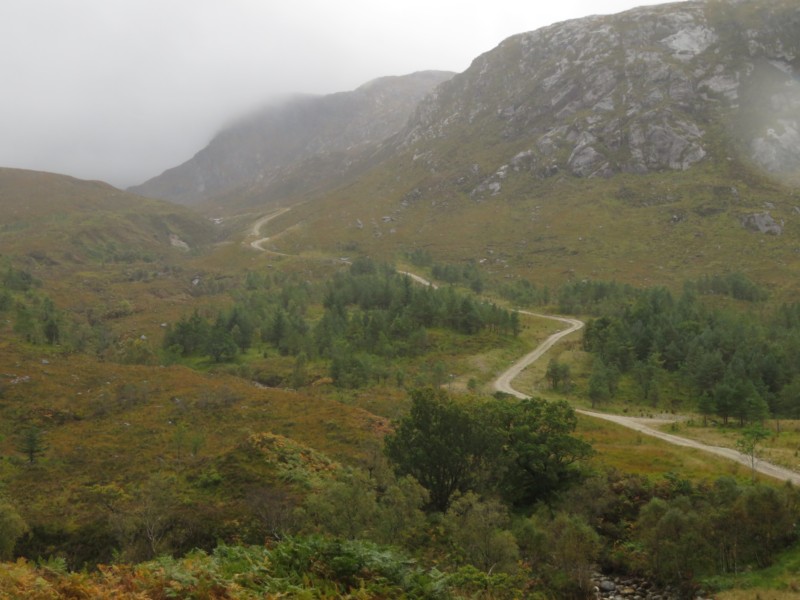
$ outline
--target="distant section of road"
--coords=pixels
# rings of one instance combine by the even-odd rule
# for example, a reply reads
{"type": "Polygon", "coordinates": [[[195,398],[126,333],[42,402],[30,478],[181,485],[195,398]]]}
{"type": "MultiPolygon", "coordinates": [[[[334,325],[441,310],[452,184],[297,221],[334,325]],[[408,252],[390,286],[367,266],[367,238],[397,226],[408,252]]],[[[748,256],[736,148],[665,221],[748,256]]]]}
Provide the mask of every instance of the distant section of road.
{"type": "MultiPolygon", "coordinates": [[[[646,419],[601,413],[585,410],[576,410],[578,413],[596,418],[603,419],[637,431],[643,434],[657,438],[675,445],[697,449],[738,462],[749,468],[753,466],[751,462],[751,457],[731,448],[713,446],[650,428],[647,423],[653,423],[664,422],[654,419],[646,419]]],[[[796,485],[800,485],[800,473],[757,459],[754,468],[758,472],[783,481],[789,481],[796,485]]]]}
{"type": "MultiPolygon", "coordinates": [[[[284,207],[257,220],[253,225],[251,231],[251,236],[258,237],[261,229],[265,224],[292,209],[289,207],[284,207]]],[[[263,237],[250,242],[250,246],[255,249],[263,252],[266,251],[262,246],[262,244],[269,240],[269,237],[263,237]]]]}
{"type": "Polygon", "coordinates": [[[438,286],[432,282],[420,276],[410,272],[404,271],[398,271],[398,273],[407,276],[416,282],[422,285],[431,287],[437,290],[438,286]]]}

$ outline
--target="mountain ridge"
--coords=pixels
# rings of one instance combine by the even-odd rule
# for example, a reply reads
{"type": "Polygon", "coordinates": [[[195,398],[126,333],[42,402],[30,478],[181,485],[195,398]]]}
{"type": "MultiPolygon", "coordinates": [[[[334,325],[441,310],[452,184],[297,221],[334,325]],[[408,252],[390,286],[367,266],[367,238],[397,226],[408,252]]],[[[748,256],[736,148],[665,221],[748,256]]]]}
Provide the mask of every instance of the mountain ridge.
{"type": "MultiPolygon", "coordinates": [[[[400,129],[419,99],[434,86],[453,75],[447,71],[421,71],[410,75],[382,77],[366,83],[352,91],[320,96],[297,96],[248,115],[223,130],[190,160],[130,190],[136,193],[186,204],[199,204],[219,196],[253,188],[263,197],[271,194],[261,191],[280,184],[297,166],[312,161],[332,161],[332,167],[322,170],[327,173],[349,167],[366,147],[380,142],[400,129]]],[[[311,175],[309,183],[314,184],[318,179],[311,175]]],[[[282,195],[279,191],[271,196],[282,195]]]]}
{"type": "Polygon", "coordinates": [[[540,277],[553,286],[570,277],[615,278],[645,286],[657,281],[680,285],[681,279],[704,270],[730,270],[733,264],[776,286],[789,285],[796,260],[792,242],[799,226],[796,178],[800,167],[800,144],[794,144],[800,95],[796,78],[800,70],[800,13],[792,1],[776,0],[759,3],[691,2],[640,8],[615,15],[573,20],[512,37],[476,59],[466,71],[441,84],[421,102],[402,131],[382,145],[374,165],[347,180],[345,186],[332,186],[292,213],[297,225],[275,250],[297,252],[312,245],[333,252],[358,252],[391,258],[415,248],[425,248],[441,260],[477,262],[496,277],[540,277]],[[634,232],[651,243],[637,243],[634,232]],[[777,226],[751,227],[760,222],[777,226]]]}
{"type": "Polygon", "coordinates": [[[442,260],[479,262],[491,276],[538,276],[556,286],[569,277],[621,278],[630,283],[678,282],[705,269],[729,271],[732,263],[777,287],[791,286],[789,273],[797,262],[791,242],[800,225],[797,183],[800,179],[800,10],[791,0],[772,0],[756,3],[707,0],[644,7],[613,15],[572,20],[513,36],[475,59],[467,70],[440,83],[418,103],[398,132],[360,153],[322,151],[278,168],[271,179],[234,186],[206,202],[225,217],[247,210],[261,211],[283,201],[297,208],[280,219],[289,232],[270,242],[272,251],[298,254],[309,248],[340,254],[359,252],[391,259],[422,246],[442,260]],[[634,242],[632,231],[653,241],[647,245],[634,242]]]}
{"type": "Polygon", "coordinates": [[[608,177],[620,173],[644,174],[665,170],[685,170],[706,160],[724,160],[729,154],[794,185],[800,180],[800,83],[796,74],[800,68],[800,11],[787,0],[760,3],[701,0],[637,8],[614,15],[570,20],[509,37],[492,50],[477,57],[466,71],[457,75],[425,71],[402,77],[381,78],[348,92],[319,97],[304,97],[255,113],[223,131],[191,160],[131,189],[137,193],[189,204],[247,205],[252,206],[326,192],[394,154],[409,153],[435,173],[456,154],[469,154],[473,144],[509,147],[493,166],[475,159],[460,176],[475,183],[469,194],[483,198],[497,194],[509,169],[545,178],[562,171],[577,177],[608,177]],[[439,155],[426,145],[450,136],[467,142],[462,149],[445,148],[439,155]],[[387,90],[406,90],[400,111],[397,103],[386,105],[387,90]]]}
{"type": "Polygon", "coordinates": [[[510,155],[510,160],[527,164],[543,176],[563,168],[578,177],[605,176],[621,172],[640,174],[663,169],[684,170],[706,158],[711,151],[705,129],[714,121],[739,111],[747,114],[758,110],[748,80],[773,77],[788,87],[767,96],[777,115],[758,113],[759,127],[751,126],[744,144],[749,147],[748,158],[770,171],[795,174],[800,165],[796,112],[800,102],[800,87],[797,82],[800,11],[787,1],[767,2],[773,12],[760,10],[751,3],[708,2],[690,2],[644,7],[609,16],[586,17],[510,37],[493,50],[478,57],[467,71],[458,75],[423,100],[404,131],[400,148],[411,149],[463,127],[482,128],[496,140],[527,142],[526,156],[510,155]],[[762,18],[761,27],[747,28],[748,20],[762,18]]]}

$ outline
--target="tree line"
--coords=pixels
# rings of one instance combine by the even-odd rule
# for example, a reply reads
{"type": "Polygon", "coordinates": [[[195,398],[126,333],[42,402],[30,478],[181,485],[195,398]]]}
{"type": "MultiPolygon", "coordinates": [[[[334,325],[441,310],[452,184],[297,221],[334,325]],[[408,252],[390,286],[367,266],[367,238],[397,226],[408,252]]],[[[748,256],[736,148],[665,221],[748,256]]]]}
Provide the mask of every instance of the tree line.
{"type": "Polygon", "coordinates": [[[596,356],[589,385],[590,398],[600,401],[614,395],[619,377],[627,374],[637,382],[643,398],[656,404],[659,399],[659,382],[670,377],[681,382],[697,400],[697,409],[707,417],[719,418],[725,423],[734,420],[741,424],[759,422],[768,417],[795,417],[800,415],[800,361],[797,357],[800,307],[785,304],[763,318],[748,312],[708,307],[689,287],[677,298],[665,288],[652,288],[635,293],[634,299],[618,305],[604,315],[588,321],[584,335],[584,348],[596,356]]]}
{"type": "Polygon", "coordinates": [[[230,361],[239,353],[261,343],[267,343],[281,354],[311,360],[319,358],[330,361],[330,373],[335,383],[348,387],[357,387],[376,377],[387,377],[385,365],[390,358],[419,356],[428,350],[428,331],[439,328],[465,335],[473,335],[487,330],[506,335],[517,335],[520,330],[518,315],[447,287],[420,286],[387,265],[382,265],[368,259],[357,259],[347,271],[337,273],[317,290],[309,284],[289,284],[277,289],[261,288],[256,277],[250,277],[232,307],[210,318],[196,311],[173,324],[166,332],[163,344],[165,349],[183,357],[205,355],[217,362],[230,361]],[[323,310],[321,317],[312,318],[307,315],[314,299],[320,299],[323,310]]]}

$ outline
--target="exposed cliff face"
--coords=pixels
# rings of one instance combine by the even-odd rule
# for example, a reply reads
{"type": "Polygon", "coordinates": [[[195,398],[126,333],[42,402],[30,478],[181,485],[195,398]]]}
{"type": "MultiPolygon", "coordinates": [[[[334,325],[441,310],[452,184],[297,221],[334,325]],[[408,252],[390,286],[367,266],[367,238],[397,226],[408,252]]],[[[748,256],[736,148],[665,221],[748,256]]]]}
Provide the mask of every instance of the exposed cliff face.
{"type": "MultiPolygon", "coordinates": [[[[354,91],[322,96],[296,97],[281,104],[269,107],[224,130],[190,160],[130,190],[140,194],[188,204],[196,204],[241,188],[264,188],[281,183],[281,179],[290,175],[296,166],[310,160],[321,161],[340,154],[338,160],[346,164],[357,156],[361,150],[384,140],[401,129],[421,98],[438,84],[452,77],[452,72],[426,71],[400,77],[386,77],[369,82],[354,91]]],[[[337,168],[328,164],[328,170],[337,168]]]]}
{"type": "Polygon", "coordinates": [[[455,135],[510,147],[500,166],[473,191],[477,194],[497,193],[504,169],[527,170],[544,177],[566,170],[579,177],[608,176],[619,172],[642,173],[669,169],[684,170],[721,152],[734,152],[725,146],[734,140],[749,160],[774,173],[794,174],[800,167],[800,6],[789,0],[743,2],[709,0],[640,8],[617,15],[574,20],[510,38],[494,50],[477,58],[466,72],[452,79],[423,101],[403,134],[402,146],[437,169],[445,158],[437,154],[436,141],[455,135]]]}

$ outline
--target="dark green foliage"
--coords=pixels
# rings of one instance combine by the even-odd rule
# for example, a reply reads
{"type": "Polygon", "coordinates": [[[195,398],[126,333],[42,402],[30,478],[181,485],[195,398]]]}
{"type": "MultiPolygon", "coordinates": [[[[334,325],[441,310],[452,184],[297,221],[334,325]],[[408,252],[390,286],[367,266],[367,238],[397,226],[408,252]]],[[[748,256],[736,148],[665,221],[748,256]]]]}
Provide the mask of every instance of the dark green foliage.
{"type": "Polygon", "coordinates": [[[646,361],[637,362],[632,371],[633,377],[639,386],[642,399],[653,406],[657,406],[660,398],[660,388],[659,381],[663,372],[663,362],[658,354],[655,353],[650,355],[646,361]]]}
{"type": "Polygon", "coordinates": [[[676,584],[689,590],[697,577],[714,573],[735,573],[750,565],[762,568],[770,564],[778,550],[786,547],[797,538],[796,524],[798,495],[794,489],[757,485],[743,486],[728,478],[720,478],[709,488],[695,490],[691,486],[684,492],[665,499],[653,498],[643,507],[636,521],[635,540],[642,553],[633,560],[640,561],[646,571],[659,582],[676,584]]]}
{"type": "Polygon", "coordinates": [[[13,305],[13,297],[9,291],[0,288],[0,313],[8,311],[13,305]]]}
{"type": "Polygon", "coordinates": [[[406,253],[406,255],[413,265],[420,267],[425,267],[429,266],[434,262],[431,254],[428,250],[421,248],[415,248],[415,249],[406,253]]]}
{"type": "MultiPolygon", "coordinates": [[[[377,330],[379,325],[373,320],[379,317],[387,334],[394,338],[398,335],[405,336],[419,327],[443,327],[471,335],[485,328],[507,332],[513,331],[511,313],[495,306],[458,293],[450,288],[439,289],[413,284],[408,277],[398,275],[391,267],[378,265],[363,260],[354,264],[349,273],[338,273],[328,285],[324,297],[325,308],[343,319],[348,307],[356,307],[362,314],[355,313],[356,319],[355,327],[377,330]],[[376,317],[376,313],[384,313],[376,317]]],[[[360,331],[356,335],[369,337],[369,332],[360,331]]]]}
{"type": "Polygon", "coordinates": [[[315,354],[332,358],[331,376],[337,384],[346,387],[357,387],[375,379],[385,379],[388,375],[386,359],[418,356],[427,350],[427,329],[440,327],[471,336],[487,328],[506,334],[519,333],[519,318],[513,313],[458,293],[451,288],[439,289],[414,284],[410,278],[396,274],[392,268],[363,259],[354,263],[349,272],[339,273],[328,283],[324,295],[325,314],[314,328],[315,354]]]}
{"type": "Polygon", "coordinates": [[[444,524],[454,542],[459,549],[465,561],[484,571],[491,572],[497,570],[508,572],[516,572],[519,555],[518,546],[513,534],[508,529],[510,521],[507,507],[496,499],[481,500],[477,494],[470,492],[458,497],[452,504],[444,518],[444,524]]]}
{"type": "Polygon", "coordinates": [[[590,578],[601,549],[601,538],[582,516],[559,512],[553,518],[540,513],[519,523],[516,530],[523,556],[532,564],[536,564],[539,572],[546,582],[554,597],[577,600],[592,597],[592,582],[590,578]]]}
{"type": "Polygon", "coordinates": [[[304,386],[308,383],[308,377],[307,366],[308,358],[305,353],[302,352],[296,357],[292,372],[291,381],[292,388],[298,389],[304,386]]]}
{"type": "Polygon", "coordinates": [[[11,560],[16,541],[24,534],[27,529],[27,525],[20,515],[12,502],[7,499],[4,495],[0,494],[0,560],[11,560]]]}
{"type": "Polygon", "coordinates": [[[546,377],[550,383],[552,390],[569,391],[571,382],[571,370],[569,364],[559,362],[556,358],[552,358],[548,363],[548,366],[546,372],[546,377]]]}
{"type": "Polygon", "coordinates": [[[579,479],[580,473],[575,467],[592,454],[591,445],[573,436],[577,423],[577,418],[571,406],[565,401],[551,402],[540,399],[532,398],[523,401],[495,402],[485,408],[488,418],[494,429],[492,433],[497,456],[493,463],[493,475],[498,478],[496,484],[505,499],[514,504],[526,506],[537,501],[552,499],[553,495],[579,479]]]}
{"type": "Polygon", "coordinates": [[[367,384],[377,371],[375,363],[368,354],[353,352],[351,348],[344,344],[339,344],[334,352],[331,360],[330,375],[336,385],[340,387],[353,389],[361,387],[367,384]]]}
{"type": "MultiPolygon", "coordinates": [[[[49,297],[32,292],[28,292],[18,298],[14,304],[14,331],[29,343],[38,344],[56,344],[61,341],[64,316],[55,306],[53,302],[49,297]]],[[[10,308],[11,296],[7,296],[10,308]]]]}
{"type": "Polygon", "coordinates": [[[500,295],[507,300],[518,306],[527,307],[541,305],[547,305],[550,301],[550,293],[549,288],[545,287],[541,289],[526,279],[517,279],[511,283],[507,283],[502,285],[499,290],[500,295]]]}
{"type": "Polygon", "coordinates": [[[752,478],[755,482],[756,474],[756,465],[761,443],[770,436],[770,432],[760,426],[754,426],[743,431],[736,443],[736,447],[741,453],[746,455],[750,460],[752,472],[752,478]]]}
{"type": "Polygon", "coordinates": [[[199,353],[205,350],[210,334],[210,327],[208,321],[197,312],[199,311],[194,311],[190,317],[181,319],[167,331],[164,340],[164,347],[167,348],[175,347],[179,348],[181,355],[186,356],[199,353]]]}
{"type": "Polygon", "coordinates": [[[413,478],[407,477],[396,479],[388,472],[377,471],[369,478],[358,472],[345,474],[333,481],[327,481],[307,497],[303,506],[304,530],[323,533],[345,539],[369,539],[373,541],[398,545],[405,541],[414,539],[424,532],[424,516],[421,509],[427,498],[425,491],[413,478]]]}
{"type": "Polygon", "coordinates": [[[565,402],[549,402],[539,399],[471,405],[459,405],[442,390],[427,389],[413,391],[411,413],[400,422],[394,434],[387,436],[385,444],[386,454],[398,474],[414,476],[430,493],[430,508],[442,512],[447,509],[455,493],[473,490],[494,490],[511,503],[525,505],[548,499],[580,476],[575,466],[591,454],[591,446],[572,436],[577,422],[573,409],[565,402]]]}
{"type": "Polygon", "coordinates": [[[778,415],[789,418],[800,418],[800,374],[796,374],[789,383],[782,388],[776,398],[777,407],[773,412],[778,415]]]}
{"type": "MultiPolygon", "coordinates": [[[[782,306],[771,320],[722,309],[713,310],[703,306],[690,289],[677,300],[664,288],[652,288],[637,293],[633,302],[629,300],[613,309],[608,314],[588,321],[584,335],[584,348],[595,355],[607,366],[622,374],[629,374],[639,386],[641,397],[655,406],[659,404],[663,382],[670,379],[690,382],[701,412],[707,417],[715,415],[725,422],[735,418],[740,424],[757,422],[770,415],[777,417],[800,413],[800,397],[782,390],[800,370],[800,363],[794,357],[800,350],[797,340],[800,324],[795,306],[782,306]]],[[[600,376],[590,379],[591,395],[597,402],[606,394],[600,376]]]]}
{"type": "Polygon", "coordinates": [[[309,597],[333,597],[364,587],[375,597],[398,598],[404,597],[426,599],[450,597],[444,575],[437,572],[427,573],[415,566],[413,561],[394,550],[363,541],[340,541],[317,537],[288,538],[270,547],[251,547],[221,546],[214,551],[212,557],[216,567],[204,566],[203,571],[229,575],[236,574],[236,583],[246,590],[253,590],[262,594],[297,595],[305,596],[303,589],[316,590],[309,597]],[[267,570],[256,565],[269,565],[267,570]]]}
{"type": "Polygon", "coordinates": [[[588,351],[598,355],[606,365],[611,365],[622,373],[627,372],[633,364],[633,351],[632,342],[629,338],[627,328],[622,320],[609,317],[601,317],[587,322],[585,328],[583,339],[584,348],[588,351]]]}
{"type": "Polygon", "coordinates": [[[118,243],[112,240],[86,248],[87,254],[92,258],[104,264],[109,263],[126,263],[145,262],[150,263],[156,261],[156,256],[151,252],[129,246],[126,244],[118,245],[118,243]]]}
{"type": "MultiPolygon", "coordinates": [[[[716,574],[737,573],[751,567],[763,567],[771,563],[777,553],[797,540],[797,520],[800,495],[791,486],[777,487],[760,484],[742,484],[729,477],[722,477],[711,483],[695,484],[670,473],[658,480],[610,471],[602,475],[596,475],[569,489],[563,497],[562,507],[574,514],[581,515],[601,536],[605,548],[598,558],[605,568],[626,572],[637,572],[661,584],[676,585],[687,594],[694,590],[698,579],[716,574]]],[[[547,540],[548,530],[539,519],[517,532],[523,557],[546,560],[552,555],[553,542],[547,540]]]]}
{"type": "Polygon", "coordinates": [[[465,335],[474,335],[486,329],[504,334],[517,335],[521,329],[517,314],[457,292],[451,288],[439,290],[413,283],[410,278],[397,274],[392,267],[359,257],[347,271],[338,273],[323,286],[273,280],[249,272],[245,279],[245,290],[236,294],[238,300],[229,310],[218,313],[213,323],[196,311],[191,316],[182,318],[167,330],[162,347],[173,356],[208,355],[215,363],[233,360],[239,352],[262,342],[272,345],[283,356],[305,355],[307,361],[321,358],[330,360],[330,375],[338,387],[355,388],[387,379],[391,372],[389,360],[398,357],[416,357],[428,351],[428,328],[443,328],[465,335]],[[304,316],[312,298],[321,299],[324,309],[323,317],[312,323],[304,316]]]}
{"type": "Polygon", "coordinates": [[[593,363],[592,369],[589,380],[589,385],[588,394],[593,408],[613,397],[616,391],[619,376],[619,372],[614,367],[609,367],[603,362],[601,358],[597,357],[593,363]]]}
{"type": "Polygon", "coordinates": [[[638,532],[638,539],[644,551],[643,556],[650,572],[662,582],[678,584],[689,588],[697,573],[707,572],[711,564],[711,554],[713,549],[703,531],[703,519],[692,506],[690,500],[685,497],[680,497],[670,502],[655,498],[642,508],[636,524],[638,532]]]}
{"type": "Polygon", "coordinates": [[[686,282],[685,287],[687,291],[694,292],[705,295],[722,295],[729,296],[735,299],[752,302],[765,301],[768,297],[768,292],[741,273],[733,273],[725,275],[705,275],[696,280],[686,282]]]}
{"type": "Polygon", "coordinates": [[[476,293],[482,293],[484,286],[483,278],[477,266],[473,261],[461,266],[450,264],[434,264],[431,271],[434,278],[447,283],[465,285],[476,293]]]}
{"type": "Polygon", "coordinates": [[[35,318],[33,311],[25,304],[21,302],[17,302],[15,306],[14,323],[14,331],[21,336],[28,342],[33,343],[38,343],[41,339],[40,327],[35,318]]]}
{"type": "Polygon", "coordinates": [[[566,314],[602,314],[611,312],[629,300],[637,296],[637,291],[630,285],[611,282],[585,280],[565,285],[561,287],[558,294],[558,301],[559,311],[566,314]]]}
{"type": "Polygon", "coordinates": [[[491,447],[490,433],[482,423],[466,410],[454,402],[443,390],[425,389],[412,391],[412,406],[409,415],[402,420],[393,434],[388,435],[385,440],[385,453],[399,475],[412,475],[429,493],[429,508],[441,512],[447,511],[455,492],[464,492],[477,486],[491,447]]]}
{"type": "Polygon", "coordinates": [[[210,330],[206,344],[205,352],[210,355],[215,362],[231,361],[239,351],[239,347],[236,343],[234,335],[225,320],[220,316],[210,330]]]}
{"type": "Polygon", "coordinates": [[[28,271],[20,269],[16,269],[8,266],[0,279],[0,287],[10,291],[24,292],[41,285],[41,282],[37,279],[28,271]]]}
{"type": "Polygon", "coordinates": [[[43,437],[43,431],[37,427],[31,426],[24,430],[17,438],[17,450],[24,454],[29,464],[34,464],[39,456],[43,455],[47,449],[47,445],[43,437]]]}

